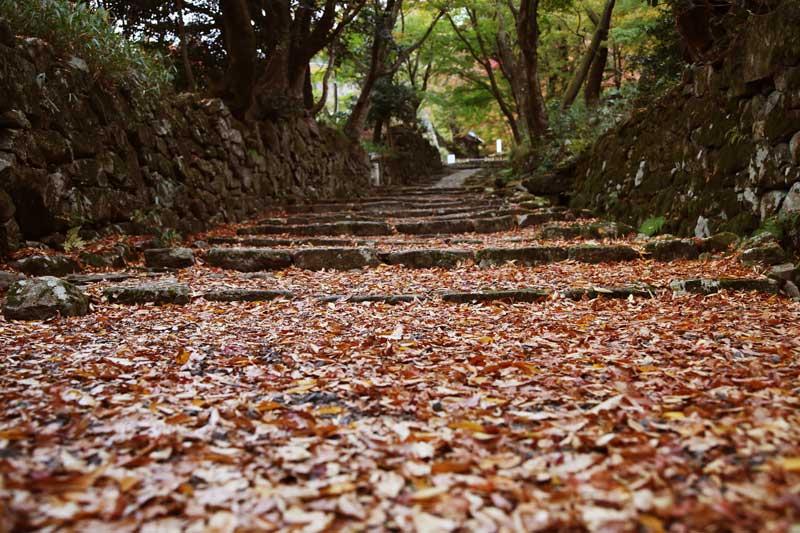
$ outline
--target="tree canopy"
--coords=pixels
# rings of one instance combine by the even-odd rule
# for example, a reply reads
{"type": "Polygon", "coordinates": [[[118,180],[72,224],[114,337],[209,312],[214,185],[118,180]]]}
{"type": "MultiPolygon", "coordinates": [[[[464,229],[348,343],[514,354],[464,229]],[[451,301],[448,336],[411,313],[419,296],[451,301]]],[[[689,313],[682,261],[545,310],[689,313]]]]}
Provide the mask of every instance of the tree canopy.
{"type": "MultiPolygon", "coordinates": [[[[398,120],[409,124],[422,115],[431,121],[442,141],[472,130],[483,138],[503,138],[521,153],[535,152],[540,163],[572,156],[629,110],[676,83],[686,62],[711,61],[732,34],[738,12],[766,8],[768,0],[751,0],[735,5],[725,2],[695,4],[681,0],[658,1],[650,0],[205,0],[88,0],[72,3],[61,0],[46,0],[33,10],[56,6],[86,15],[93,12],[110,21],[113,32],[139,44],[142,49],[168,58],[175,90],[197,92],[224,98],[236,116],[243,120],[260,120],[307,114],[341,128],[350,138],[381,140],[383,128],[398,120]]],[[[41,24],[43,32],[58,32],[58,26],[51,23],[41,24]]],[[[2,1],[11,12],[13,2],[2,1]]]]}

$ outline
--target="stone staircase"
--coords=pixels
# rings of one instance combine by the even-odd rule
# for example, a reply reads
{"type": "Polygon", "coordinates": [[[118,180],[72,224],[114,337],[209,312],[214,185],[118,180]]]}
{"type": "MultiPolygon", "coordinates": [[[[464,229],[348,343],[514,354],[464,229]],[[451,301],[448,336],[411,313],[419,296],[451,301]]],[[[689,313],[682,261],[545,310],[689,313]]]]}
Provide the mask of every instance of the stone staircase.
{"type": "Polygon", "coordinates": [[[652,298],[660,292],[758,291],[777,295],[790,279],[770,279],[730,261],[723,275],[704,265],[709,261],[731,259],[736,238],[726,234],[703,239],[643,239],[632,227],[596,219],[590,212],[559,207],[544,207],[532,199],[496,196],[462,184],[472,173],[461,173],[430,185],[398,188],[367,196],[358,201],[333,201],[287,207],[236,227],[209,233],[194,248],[144,249],[144,271],[78,273],[79,263],[65,256],[33,257],[20,261],[17,266],[29,275],[59,275],[69,282],[94,288],[100,302],[119,304],[186,304],[195,299],[230,302],[266,301],[277,298],[300,299],[310,297],[319,302],[373,302],[400,303],[435,299],[453,303],[532,302],[555,298],[582,300],[601,298],[652,298]],[[358,287],[347,293],[315,293],[283,287],[253,287],[252,279],[241,275],[276,273],[304,271],[361,271],[375,269],[454,271],[488,278],[488,286],[475,291],[445,286],[430,290],[407,292],[402,285],[380,294],[364,293],[358,287]],[[672,264],[689,261],[691,276],[638,279],[634,277],[611,284],[590,282],[592,267],[617,270],[622,265],[672,264]],[[492,286],[493,268],[545,268],[556,264],[585,265],[579,280],[562,279],[554,286],[541,286],[535,277],[513,285],[498,279],[499,286],[492,286]],[[206,291],[204,277],[222,277],[219,286],[206,291]]]}

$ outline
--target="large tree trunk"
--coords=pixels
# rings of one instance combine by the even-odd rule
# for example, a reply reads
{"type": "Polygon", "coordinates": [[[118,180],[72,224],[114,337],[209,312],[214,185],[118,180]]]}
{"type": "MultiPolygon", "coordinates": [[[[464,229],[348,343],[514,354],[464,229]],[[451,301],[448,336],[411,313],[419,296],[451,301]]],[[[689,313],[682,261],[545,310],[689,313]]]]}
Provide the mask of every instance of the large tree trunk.
{"type": "Polygon", "coordinates": [[[372,92],[377,81],[385,77],[392,77],[408,59],[412,53],[420,48],[431,34],[436,25],[444,14],[444,9],[436,16],[424,34],[412,45],[403,49],[392,63],[388,65],[389,40],[402,8],[403,0],[387,0],[386,4],[376,25],[373,40],[369,70],[362,85],[361,93],[352,111],[344,130],[346,135],[353,139],[359,138],[365,126],[372,92]]]}
{"type": "Polygon", "coordinates": [[[223,97],[228,103],[233,114],[241,119],[245,118],[253,103],[253,94],[256,75],[256,41],[246,0],[220,0],[223,19],[223,31],[228,60],[226,79],[223,97]]]}
{"type": "Polygon", "coordinates": [[[312,111],[315,105],[311,75],[311,69],[310,65],[309,65],[304,76],[303,93],[304,102],[305,108],[312,111]]]}
{"type": "Polygon", "coordinates": [[[568,109],[574,102],[586,78],[601,45],[607,39],[614,7],[615,5],[615,0],[607,0],[605,6],[603,14],[594,34],[588,50],[584,57],[567,90],[562,103],[562,109],[568,109]]]}
{"type": "Polygon", "coordinates": [[[523,0],[519,12],[518,29],[518,38],[523,55],[527,88],[527,95],[525,112],[528,129],[531,139],[542,136],[548,131],[548,120],[540,85],[539,80],[539,72],[538,51],[540,32],[538,22],[538,16],[539,0],[523,0]]]}
{"type": "Polygon", "coordinates": [[[378,79],[378,74],[371,70],[368,74],[364,81],[358,98],[351,111],[344,129],[345,134],[352,139],[358,139],[365,127],[368,113],[371,94],[375,84],[378,79]]]}
{"type": "Polygon", "coordinates": [[[313,107],[311,111],[314,116],[320,113],[324,109],[327,104],[331,76],[335,67],[336,50],[334,45],[332,44],[329,50],[329,58],[325,73],[322,82],[322,93],[320,99],[313,107]]]}
{"type": "Polygon", "coordinates": [[[602,91],[602,84],[604,80],[605,69],[609,54],[609,49],[603,45],[600,49],[593,62],[589,72],[584,92],[584,96],[587,107],[594,107],[598,105],[602,91]]]}

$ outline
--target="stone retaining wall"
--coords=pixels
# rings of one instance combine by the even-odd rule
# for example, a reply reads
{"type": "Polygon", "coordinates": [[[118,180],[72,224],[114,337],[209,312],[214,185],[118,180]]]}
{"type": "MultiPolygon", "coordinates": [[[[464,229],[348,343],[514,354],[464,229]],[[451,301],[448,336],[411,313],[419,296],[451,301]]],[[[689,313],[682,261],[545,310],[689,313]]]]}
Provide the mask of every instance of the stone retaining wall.
{"type": "Polygon", "coordinates": [[[578,163],[576,175],[576,192],[572,202],[575,207],[591,208],[636,225],[649,218],[665,217],[664,231],[685,235],[707,236],[720,231],[733,231],[742,235],[763,226],[783,226],[786,243],[800,250],[800,226],[797,221],[800,210],[800,32],[800,3],[787,1],[773,13],[765,16],[752,16],[729,53],[716,64],[696,66],[687,76],[683,84],[648,108],[638,111],[627,121],[600,139],[590,154],[578,163]]]}
{"type": "Polygon", "coordinates": [[[58,240],[70,228],[101,230],[117,224],[124,230],[173,227],[183,234],[200,230],[214,223],[240,220],[277,202],[350,196],[366,189],[370,173],[365,152],[335,131],[321,126],[306,116],[274,123],[242,124],[235,120],[221,101],[189,95],[138,98],[96,82],[80,58],[58,59],[47,43],[37,39],[14,38],[6,28],[0,41],[0,256],[27,240],[58,240]]]}

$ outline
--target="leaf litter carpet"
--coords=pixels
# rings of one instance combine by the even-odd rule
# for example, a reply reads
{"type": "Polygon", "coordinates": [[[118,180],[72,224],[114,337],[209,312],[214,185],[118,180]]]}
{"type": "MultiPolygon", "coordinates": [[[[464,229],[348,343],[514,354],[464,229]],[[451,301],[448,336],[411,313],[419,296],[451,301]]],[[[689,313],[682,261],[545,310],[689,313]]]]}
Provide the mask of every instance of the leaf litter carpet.
{"type": "MultiPolygon", "coordinates": [[[[381,303],[319,303],[309,296],[323,291],[400,292],[413,288],[504,286],[630,281],[662,282],[674,274],[741,274],[739,265],[719,259],[658,265],[645,260],[628,264],[467,267],[456,270],[382,268],[348,272],[302,273],[294,268],[277,274],[275,282],[301,292],[301,299],[252,303],[215,303],[197,299],[187,306],[98,306],[91,316],[34,323],[0,322],[0,531],[364,531],[742,531],[797,532],[800,521],[800,304],[780,296],[724,292],[709,296],[658,293],[654,299],[549,300],[528,304],[454,305],[435,300],[389,305],[381,303]]],[[[209,270],[196,266],[178,275],[195,288],[208,280],[209,270]]],[[[234,286],[254,282],[227,274],[218,280],[234,286]]]]}

